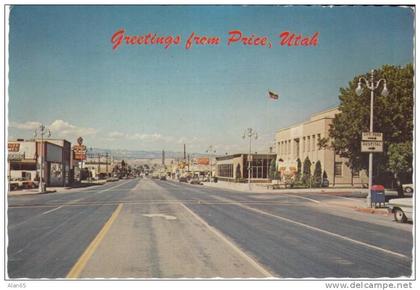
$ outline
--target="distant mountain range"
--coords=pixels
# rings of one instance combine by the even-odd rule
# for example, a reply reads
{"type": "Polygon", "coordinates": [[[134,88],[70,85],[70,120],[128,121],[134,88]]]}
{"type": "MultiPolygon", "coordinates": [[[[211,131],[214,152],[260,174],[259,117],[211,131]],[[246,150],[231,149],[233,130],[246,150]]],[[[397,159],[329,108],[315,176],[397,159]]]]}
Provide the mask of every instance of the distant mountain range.
{"type": "MultiPolygon", "coordinates": [[[[93,148],[91,151],[87,153],[94,154],[99,154],[103,155],[107,153],[114,157],[114,158],[118,160],[125,159],[123,160],[138,159],[158,159],[162,158],[162,151],[154,151],[136,150],[114,149],[93,148]]],[[[183,152],[165,151],[165,158],[170,159],[183,159],[183,152]]],[[[198,153],[186,153],[194,157],[200,157],[207,156],[206,154],[198,153]]]]}

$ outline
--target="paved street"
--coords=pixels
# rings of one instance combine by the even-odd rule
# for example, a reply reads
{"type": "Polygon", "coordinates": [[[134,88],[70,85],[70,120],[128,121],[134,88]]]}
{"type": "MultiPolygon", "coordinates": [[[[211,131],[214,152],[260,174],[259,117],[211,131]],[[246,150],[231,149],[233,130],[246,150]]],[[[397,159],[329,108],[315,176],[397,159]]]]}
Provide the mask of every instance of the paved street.
{"type": "Polygon", "coordinates": [[[300,194],[283,194],[241,193],[223,189],[146,178],[142,179],[128,179],[81,191],[72,191],[47,194],[9,197],[8,224],[8,273],[11,278],[149,278],[211,278],[215,277],[232,278],[255,278],[274,277],[278,278],[365,277],[390,277],[411,276],[412,248],[412,224],[395,224],[390,216],[371,215],[329,205],[328,201],[337,197],[314,193],[300,194]]]}

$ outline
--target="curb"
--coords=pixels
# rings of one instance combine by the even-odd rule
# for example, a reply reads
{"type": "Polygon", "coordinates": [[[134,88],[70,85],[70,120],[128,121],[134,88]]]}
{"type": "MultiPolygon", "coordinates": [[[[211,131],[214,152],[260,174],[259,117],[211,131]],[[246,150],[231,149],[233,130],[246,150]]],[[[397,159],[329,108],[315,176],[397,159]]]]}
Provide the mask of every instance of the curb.
{"type": "Polygon", "coordinates": [[[362,208],[356,207],[355,210],[359,212],[366,213],[375,214],[384,215],[388,216],[389,214],[387,209],[382,208],[378,209],[374,208],[362,208]]]}
{"type": "Polygon", "coordinates": [[[51,193],[58,192],[55,190],[48,190],[44,192],[28,192],[16,193],[12,193],[8,192],[8,196],[21,196],[34,195],[38,195],[51,193]]]}

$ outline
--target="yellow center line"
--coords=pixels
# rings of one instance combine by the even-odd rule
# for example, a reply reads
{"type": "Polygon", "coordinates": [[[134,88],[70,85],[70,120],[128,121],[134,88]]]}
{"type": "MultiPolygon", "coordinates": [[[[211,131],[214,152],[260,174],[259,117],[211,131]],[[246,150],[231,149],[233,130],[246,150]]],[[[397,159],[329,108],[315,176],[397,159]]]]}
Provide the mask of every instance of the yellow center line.
{"type": "Polygon", "coordinates": [[[109,230],[111,226],[116,219],[120,212],[123,206],[124,205],[120,203],[109,219],[104,225],[93,241],[89,245],[69,272],[65,278],[78,278],[89,260],[109,230]]]}

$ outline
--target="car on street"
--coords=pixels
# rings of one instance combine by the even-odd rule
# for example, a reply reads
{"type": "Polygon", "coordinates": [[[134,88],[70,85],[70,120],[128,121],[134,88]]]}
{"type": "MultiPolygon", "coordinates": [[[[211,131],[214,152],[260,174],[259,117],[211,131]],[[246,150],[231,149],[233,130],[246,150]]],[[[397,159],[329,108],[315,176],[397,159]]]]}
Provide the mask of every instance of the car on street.
{"type": "Polygon", "coordinates": [[[402,185],[404,194],[411,195],[412,195],[412,194],[414,190],[413,184],[404,184],[402,185]]]}
{"type": "Polygon", "coordinates": [[[203,184],[198,178],[195,178],[191,179],[189,183],[192,184],[199,185],[203,185],[203,184]]]}
{"type": "Polygon", "coordinates": [[[390,199],[388,203],[388,211],[394,215],[395,222],[396,221],[402,223],[404,223],[408,221],[412,221],[413,205],[413,199],[411,198],[397,198],[393,199],[390,199]]]}
{"type": "Polygon", "coordinates": [[[188,182],[187,177],[179,177],[178,181],[180,182],[184,182],[187,183],[188,182]]]}

